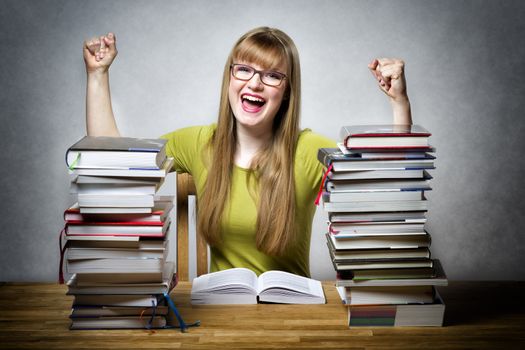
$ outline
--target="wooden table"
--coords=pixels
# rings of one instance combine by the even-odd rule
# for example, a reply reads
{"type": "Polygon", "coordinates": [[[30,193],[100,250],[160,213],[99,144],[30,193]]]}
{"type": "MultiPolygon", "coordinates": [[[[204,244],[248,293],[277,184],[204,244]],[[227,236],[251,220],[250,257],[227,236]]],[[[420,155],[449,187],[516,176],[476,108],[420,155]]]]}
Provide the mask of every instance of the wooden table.
{"type": "Polygon", "coordinates": [[[347,328],[346,323],[346,309],[341,304],[332,283],[324,282],[324,287],[327,300],[326,305],[280,305],[268,304],[232,306],[193,306],[189,305],[191,284],[181,282],[172,294],[176,304],[187,323],[199,319],[202,325],[185,333],[175,330],[134,330],[70,331],[68,318],[72,297],[65,295],[66,286],[56,284],[21,284],[5,283],[0,286],[0,348],[75,349],[95,348],[99,349],[174,348],[206,349],[219,348],[223,349],[302,348],[331,349],[425,349],[429,348],[452,349],[525,349],[525,282],[451,282],[448,288],[439,288],[446,304],[445,327],[381,328],[347,328]]]}

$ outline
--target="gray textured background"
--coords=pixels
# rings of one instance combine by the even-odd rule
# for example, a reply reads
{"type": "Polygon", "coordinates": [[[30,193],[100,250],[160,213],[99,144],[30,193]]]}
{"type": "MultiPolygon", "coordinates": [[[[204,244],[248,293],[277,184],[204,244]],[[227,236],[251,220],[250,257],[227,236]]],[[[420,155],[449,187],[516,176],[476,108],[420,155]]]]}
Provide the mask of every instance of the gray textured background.
{"type": "MultiPolygon", "coordinates": [[[[303,126],[335,139],[342,124],[389,123],[392,115],[387,100],[377,88],[366,66],[371,58],[381,56],[401,57],[407,61],[406,73],[415,122],[429,128],[438,157],[431,194],[428,228],[433,237],[433,256],[441,259],[450,279],[524,279],[525,228],[523,191],[524,149],[525,4],[518,1],[98,1],[1,1],[0,6],[0,113],[2,121],[0,135],[0,199],[1,211],[0,280],[21,281],[55,281],[58,262],[58,233],[62,226],[62,212],[73,200],[68,194],[68,178],[63,158],[66,148],[84,134],[85,75],[81,49],[83,39],[112,30],[117,34],[119,55],[111,70],[111,85],[115,113],[122,133],[129,136],[154,137],[179,127],[213,122],[216,117],[222,68],[229,50],[240,35],[255,26],[266,25],[281,28],[295,40],[301,56],[303,80],[303,126]]],[[[325,214],[319,210],[314,225],[311,257],[313,278],[334,278],[323,237],[325,214]]]]}

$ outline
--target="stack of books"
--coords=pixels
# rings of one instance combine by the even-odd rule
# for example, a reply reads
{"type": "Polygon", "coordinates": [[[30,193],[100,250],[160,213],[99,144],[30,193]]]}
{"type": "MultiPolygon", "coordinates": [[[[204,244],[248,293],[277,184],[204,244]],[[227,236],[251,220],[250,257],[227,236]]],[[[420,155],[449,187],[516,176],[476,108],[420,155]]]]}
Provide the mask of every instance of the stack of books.
{"type": "Polygon", "coordinates": [[[447,285],[447,279],[438,259],[432,259],[430,251],[431,237],[425,228],[428,207],[425,192],[431,190],[429,170],[434,168],[434,148],[429,145],[430,133],[421,126],[377,125],[345,127],[341,129],[339,148],[324,148],[319,150],[318,159],[327,168],[321,190],[324,210],[328,212],[327,246],[337,275],[336,286],[343,302],[348,306],[348,321],[350,326],[442,326],[445,306],[435,287],[447,285]]]}
{"type": "Polygon", "coordinates": [[[164,140],[86,136],[68,149],[66,159],[71,178],[70,188],[78,201],[64,212],[65,225],[64,230],[65,244],[61,245],[61,279],[63,280],[62,266],[65,259],[66,270],[71,276],[67,283],[69,295],[75,296],[71,313],[71,329],[156,328],[165,328],[170,291],[176,284],[174,263],[167,260],[170,219],[169,214],[173,206],[173,196],[158,196],[157,192],[173,163],[173,159],[166,157],[164,140]]]}

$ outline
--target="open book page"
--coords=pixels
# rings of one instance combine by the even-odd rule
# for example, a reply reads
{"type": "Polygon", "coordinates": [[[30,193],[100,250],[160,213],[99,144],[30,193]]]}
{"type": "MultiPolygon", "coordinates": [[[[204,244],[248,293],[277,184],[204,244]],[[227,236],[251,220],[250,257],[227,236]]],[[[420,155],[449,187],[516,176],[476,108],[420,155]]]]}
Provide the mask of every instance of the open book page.
{"type": "Polygon", "coordinates": [[[325,299],[321,283],[319,281],[289,273],[281,271],[269,271],[259,275],[258,293],[259,291],[259,300],[265,302],[287,303],[294,304],[321,304],[325,303],[325,299]]]}
{"type": "Polygon", "coordinates": [[[195,278],[193,281],[191,296],[192,295],[192,304],[253,304],[257,303],[257,277],[255,273],[248,269],[242,268],[235,268],[211,273],[195,278]]]}

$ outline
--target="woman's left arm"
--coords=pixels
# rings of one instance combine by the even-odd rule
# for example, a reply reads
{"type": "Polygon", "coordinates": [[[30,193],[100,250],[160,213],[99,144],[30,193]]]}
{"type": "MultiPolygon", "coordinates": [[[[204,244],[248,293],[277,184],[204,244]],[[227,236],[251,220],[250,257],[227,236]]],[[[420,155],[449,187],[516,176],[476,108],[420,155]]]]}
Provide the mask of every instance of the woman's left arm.
{"type": "Polygon", "coordinates": [[[393,124],[400,125],[411,125],[412,121],[410,103],[407,93],[406,82],[404,72],[405,62],[399,59],[385,58],[379,58],[373,60],[368,66],[371,72],[377,81],[380,89],[388,96],[393,110],[393,124]]]}

